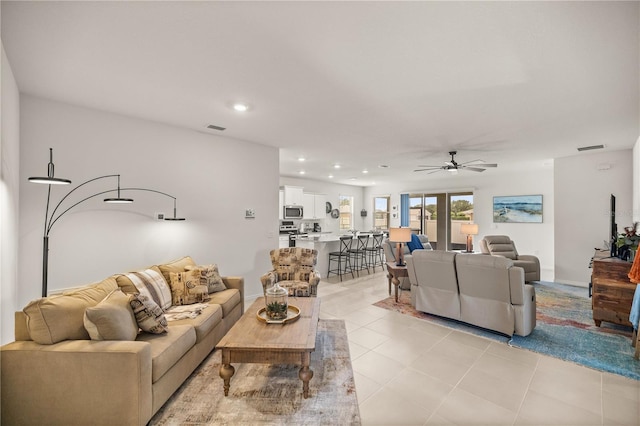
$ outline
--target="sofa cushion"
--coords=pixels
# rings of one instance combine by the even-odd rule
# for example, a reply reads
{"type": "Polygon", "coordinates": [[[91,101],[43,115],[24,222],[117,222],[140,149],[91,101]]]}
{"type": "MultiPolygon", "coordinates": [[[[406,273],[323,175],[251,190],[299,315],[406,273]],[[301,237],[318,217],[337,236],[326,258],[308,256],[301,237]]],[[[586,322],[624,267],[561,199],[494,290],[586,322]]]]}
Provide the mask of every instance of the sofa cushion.
{"type": "Polygon", "coordinates": [[[233,310],[237,306],[241,304],[241,294],[239,290],[235,289],[227,289],[220,292],[215,293],[211,294],[211,299],[207,302],[210,304],[219,304],[222,308],[222,315],[225,319],[233,310]]]}
{"type": "Polygon", "coordinates": [[[196,271],[200,274],[201,284],[207,285],[208,289],[208,293],[213,293],[227,289],[219,273],[218,267],[215,263],[210,265],[195,265],[197,266],[187,265],[185,268],[186,271],[196,271]]]}
{"type": "MultiPolygon", "coordinates": [[[[124,293],[129,294],[134,294],[139,292],[135,285],[131,280],[126,274],[116,274],[116,280],[118,285],[124,293]]],[[[146,269],[150,269],[162,274],[158,266],[153,266],[146,269]]]]}
{"type": "Polygon", "coordinates": [[[171,306],[172,300],[171,290],[168,283],[161,274],[152,269],[146,269],[146,270],[128,273],[126,275],[133,283],[137,289],[137,292],[145,295],[151,299],[164,310],[169,308],[171,306]]]}
{"type": "Polygon", "coordinates": [[[164,277],[167,282],[170,282],[170,272],[176,272],[176,273],[185,271],[186,266],[195,266],[196,264],[190,256],[186,256],[179,259],[163,264],[157,265],[164,277]]]}
{"type": "Polygon", "coordinates": [[[138,333],[138,326],[129,302],[129,296],[124,294],[121,290],[116,289],[95,306],[87,308],[84,315],[84,325],[92,340],[126,340],[131,341],[135,340],[138,333]]]}
{"type": "Polygon", "coordinates": [[[165,333],[169,327],[163,311],[153,300],[142,294],[129,295],[131,305],[137,324],[143,331],[154,334],[158,334],[165,333]]]}
{"type": "Polygon", "coordinates": [[[31,339],[40,344],[53,344],[65,340],[88,340],[90,337],[84,326],[84,315],[86,308],[96,305],[110,293],[118,288],[115,277],[110,277],[98,283],[83,287],[79,289],[66,292],[60,295],[54,295],[33,301],[26,306],[23,311],[27,317],[27,326],[31,339]]]}
{"type": "Polygon", "coordinates": [[[203,309],[200,314],[194,318],[183,319],[181,320],[171,321],[169,328],[171,329],[176,325],[190,325],[194,327],[196,334],[196,342],[199,343],[222,321],[223,315],[223,308],[218,304],[210,304],[207,308],[203,309]]]}
{"type": "Polygon", "coordinates": [[[201,285],[201,275],[199,270],[198,270],[175,273],[170,271],[170,283],[172,299],[172,305],[176,306],[193,304],[203,302],[209,298],[208,294],[209,294],[207,285],[201,285]]]}
{"type": "Polygon", "coordinates": [[[177,361],[189,351],[196,344],[196,336],[195,329],[190,325],[174,325],[172,324],[167,333],[161,335],[153,334],[139,334],[137,341],[149,342],[151,347],[152,367],[152,382],[154,383],[159,379],[170,369],[175,365],[177,361]]]}

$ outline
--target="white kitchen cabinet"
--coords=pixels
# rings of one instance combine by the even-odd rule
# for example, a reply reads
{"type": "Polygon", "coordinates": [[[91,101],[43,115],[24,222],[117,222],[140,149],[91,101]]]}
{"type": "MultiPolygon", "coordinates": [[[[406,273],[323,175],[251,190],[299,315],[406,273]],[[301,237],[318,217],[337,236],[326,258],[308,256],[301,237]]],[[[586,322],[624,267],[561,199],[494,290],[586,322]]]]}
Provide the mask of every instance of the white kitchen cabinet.
{"type": "Polygon", "coordinates": [[[303,219],[309,219],[313,220],[324,219],[326,216],[326,204],[327,196],[324,194],[318,194],[304,193],[303,196],[304,200],[303,207],[303,219]]]}
{"type": "Polygon", "coordinates": [[[284,192],[283,190],[279,190],[279,201],[278,205],[279,215],[278,214],[279,220],[283,220],[283,216],[284,196],[284,192]]]}
{"type": "Polygon", "coordinates": [[[304,202],[304,196],[302,187],[288,186],[284,186],[284,205],[288,205],[303,206],[304,202]]]}
{"type": "Polygon", "coordinates": [[[326,218],[326,206],[327,196],[324,194],[315,194],[315,209],[314,207],[315,214],[315,218],[318,219],[322,219],[326,218]]]}

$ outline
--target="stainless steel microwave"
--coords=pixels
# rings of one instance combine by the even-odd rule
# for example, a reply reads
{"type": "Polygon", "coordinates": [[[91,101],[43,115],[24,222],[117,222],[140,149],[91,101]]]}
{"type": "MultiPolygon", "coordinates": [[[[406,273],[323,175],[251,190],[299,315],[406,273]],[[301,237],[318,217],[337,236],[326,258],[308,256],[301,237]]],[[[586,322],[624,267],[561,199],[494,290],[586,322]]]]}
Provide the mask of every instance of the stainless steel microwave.
{"type": "Polygon", "coordinates": [[[301,206],[297,206],[289,205],[283,207],[283,219],[302,219],[303,217],[303,207],[301,206]]]}

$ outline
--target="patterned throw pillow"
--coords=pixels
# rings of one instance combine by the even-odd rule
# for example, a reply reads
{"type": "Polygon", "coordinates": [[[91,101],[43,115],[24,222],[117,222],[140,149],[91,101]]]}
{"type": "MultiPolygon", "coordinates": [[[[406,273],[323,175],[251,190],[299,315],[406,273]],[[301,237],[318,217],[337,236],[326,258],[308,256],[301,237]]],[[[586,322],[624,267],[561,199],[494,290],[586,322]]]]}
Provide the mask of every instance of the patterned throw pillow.
{"type": "Polygon", "coordinates": [[[193,271],[198,273],[200,277],[200,283],[208,286],[208,293],[213,293],[221,291],[227,289],[219,273],[218,267],[215,263],[210,265],[185,266],[185,270],[189,271],[193,271]]]}
{"type": "Polygon", "coordinates": [[[133,310],[136,321],[138,325],[143,331],[154,334],[160,334],[168,331],[168,325],[162,309],[150,298],[142,294],[134,294],[130,296],[129,302],[133,310]]]}
{"type": "Polygon", "coordinates": [[[126,274],[126,277],[132,281],[139,293],[151,298],[163,311],[171,307],[171,290],[164,278],[162,274],[152,269],[145,269],[147,270],[134,272],[126,274]]]}
{"type": "Polygon", "coordinates": [[[177,306],[204,302],[204,301],[209,299],[208,286],[201,284],[200,274],[198,270],[182,272],[179,273],[170,272],[170,284],[172,296],[172,305],[177,306]]]}
{"type": "Polygon", "coordinates": [[[104,299],[95,306],[87,308],[84,315],[84,325],[92,340],[116,340],[131,341],[135,340],[138,333],[138,326],[129,302],[129,296],[118,289],[113,291],[104,299]]]}

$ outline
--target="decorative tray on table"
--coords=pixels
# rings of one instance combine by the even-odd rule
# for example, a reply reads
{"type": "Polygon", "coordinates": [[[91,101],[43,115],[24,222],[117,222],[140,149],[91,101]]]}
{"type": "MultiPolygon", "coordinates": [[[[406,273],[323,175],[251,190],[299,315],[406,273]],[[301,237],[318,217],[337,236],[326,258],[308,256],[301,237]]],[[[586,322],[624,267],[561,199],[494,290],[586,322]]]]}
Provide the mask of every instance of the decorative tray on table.
{"type": "Polygon", "coordinates": [[[279,320],[269,319],[266,313],[266,307],[263,307],[257,311],[257,319],[268,324],[285,324],[289,322],[293,322],[297,320],[300,316],[300,309],[297,307],[292,305],[288,305],[287,310],[287,317],[283,319],[279,320]]]}

